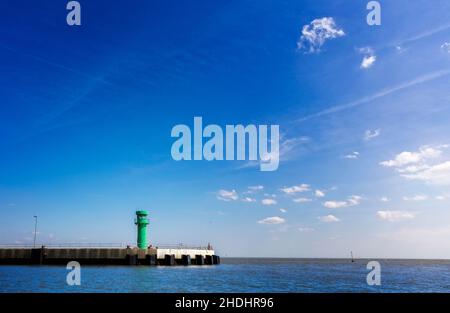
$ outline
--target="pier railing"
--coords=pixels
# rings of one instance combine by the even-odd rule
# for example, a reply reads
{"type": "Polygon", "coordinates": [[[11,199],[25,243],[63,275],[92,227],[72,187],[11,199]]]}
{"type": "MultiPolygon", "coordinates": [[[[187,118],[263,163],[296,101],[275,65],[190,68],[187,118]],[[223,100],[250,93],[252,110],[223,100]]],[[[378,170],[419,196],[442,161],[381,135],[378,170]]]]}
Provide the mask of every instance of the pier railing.
{"type": "Polygon", "coordinates": [[[190,249],[207,250],[208,248],[208,246],[196,245],[190,245],[179,243],[181,244],[155,244],[151,246],[155,248],[170,249],[190,249]]]}
{"type": "MultiPolygon", "coordinates": [[[[137,244],[125,243],[36,243],[36,245],[32,244],[26,244],[18,243],[20,244],[12,243],[14,244],[7,243],[5,244],[0,244],[0,248],[39,248],[43,246],[47,248],[120,248],[135,247],[137,244]]],[[[151,246],[152,248],[171,249],[192,249],[207,250],[209,246],[195,245],[190,245],[181,243],[179,244],[152,244],[151,246]]]]}
{"type": "Polygon", "coordinates": [[[42,246],[49,248],[125,248],[128,246],[132,246],[131,244],[113,243],[36,243],[36,245],[32,244],[0,244],[0,248],[32,248],[34,247],[39,248],[42,246]]]}

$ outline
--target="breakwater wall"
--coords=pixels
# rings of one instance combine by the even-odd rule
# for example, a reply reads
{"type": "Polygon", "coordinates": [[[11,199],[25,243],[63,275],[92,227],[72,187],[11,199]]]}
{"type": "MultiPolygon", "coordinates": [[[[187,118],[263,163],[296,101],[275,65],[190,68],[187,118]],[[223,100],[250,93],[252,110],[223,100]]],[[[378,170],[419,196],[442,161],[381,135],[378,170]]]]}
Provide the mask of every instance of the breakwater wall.
{"type": "Polygon", "coordinates": [[[162,249],[154,248],[142,249],[130,247],[126,248],[48,248],[44,246],[39,248],[0,248],[0,264],[31,265],[31,264],[42,265],[49,265],[66,264],[71,261],[76,261],[83,265],[165,265],[169,266],[182,265],[213,265],[220,264],[220,257],[214,254],[214,250],[208,249],[162,249]]]}

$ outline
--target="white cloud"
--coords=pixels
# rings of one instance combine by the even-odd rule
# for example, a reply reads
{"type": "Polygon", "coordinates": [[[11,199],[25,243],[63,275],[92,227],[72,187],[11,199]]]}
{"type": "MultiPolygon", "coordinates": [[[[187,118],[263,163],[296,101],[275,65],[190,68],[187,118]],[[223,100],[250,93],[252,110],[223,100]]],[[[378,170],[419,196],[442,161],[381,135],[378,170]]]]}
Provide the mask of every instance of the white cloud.
{"type": "Polygon", "coordinates": [[[419,148],[419,151],[413,152],[405,151],[399,154],[392,160],[384,161],[380,163],[382,166],[389,167],[394,167],[401,174],[400,176],[410,180],[417,180],[422,181],[428,184],[437,185],[450,185],[450,161],[446,161],[441,163],[433,164],[432,160],[439,158],[443,155],[443,150],[449,147],[449,145],[445,144],[444,145],[432,146],[423,146],[419,148]]]}
{"type": "Polygon", "coordinates": [[[286,213],[287,211],[287,210],[283,208],[278,209],[281,211],[279,212],[286,213]]]}
{"type": "Polygon", "coordinates": [[[262,202],[263,205],[276,205],[277,203],[277,201],[273,199],[263,199],[262,202]]]}
{"type": "Polygon", "coordinates": [[[410,197],[405,197],[407,196],[403,197],[404,202],[405,201],[424,201],[428,199],[428,196],[424,195],[417,195],[410,197]]]}
{"type": "Polygon", "coordinates": [[[341,220],[333,215],[328,215],[326,216],[322,216],[318,217],[319,220],[326,223],[338,222],[341,220]]]}
{"type": "Polygon", "coordinates": [[[297,203],[302,203],[311,202],[312,200],[313,199],[305,198],[296,198],[292,200],[297,203]]]}
{"type": "Polygon", "coordinates": [[[374,64],[377,59],[373,48],[369,47],[362,47],[364,48],[359,48],[358,51],[359,53],[364,55],[363,59],[360,65],[360,68],[365,69],[367,69],[374,65],[374,64]]]}
{"type": "Polygon", "coordinates": [[[248,189],[245,193],[245,194],[249,194],[256,193],[259,191],[263,190],[264,188],[265,187],[261,185],[257,185],[255,186],[250,186],[246,189],[248,189]]]}
{"type": "Polygon", "coordinates": [[[380,198],[380,201],[383,202],[389,202],[390,201],[389,198],[385,197],[380,198]]]}
{"type": "Polygon", "coordinates": [[[274,217],[268,217],[262,220],[258,221],[259,224],[264,224],[273,225],[285,223],[285,219],[277,216],[272,216],[274,217]]]}
{"type": "Polygon", "coordinates": [[[426,183],[434,185],[450,185],[450,161],[446,161],[446,162],[434,165],[422,171],[418,172],[414,174],[405,174],[401,176],[411,180],[416,180],[423,181],[426,183]]]}
{"type": "Polygon", "coordinates": [[[445,42],[445,43],[441,45],[441,49],[445,52],[450,53],[450,42],[445,42]]]}
{"type": "Polygon", "coordinates": [[[346,201],[327,201],[322,204],[327,208],[332,209],[338,208],[347,207],[348,205],[346,201]]]}
{"type": "Polygon", "coordinates": [[[315,196],[318,197],[323,197],[325,196],[325,192],[321,190],[317,190],[319,189],[315,190],[315,196]]]}
{"type": "Polygon", "coordinates": [[[426,169],[430,167],[429,166],[425,164],[421,164],[423,165],[411,165],[403,168],[399,168],[396,170],[400,173],[404,173],[409,174],[416,173],[418,172],[426,169]]]}
{"type": "Polygon", "coordinates": [[[416,153],[410,152],[405,151],[397,155],[394,160],[392,160],[384,161],[380,163],[382,166],[389,167],[396,167],[401,166],[412,163],[416,163],[420,161],[421,161],[422,157],[421,157],[420,153],[416,153]]]}
{"type": "Polygon", "coordinates": [[[285,187],[280,190],[284,192],[284,193],[289,194],[289,195],[301,192],[309,191],[310,190],[310,186],[307,184],[300,184],[302,185],[298,185],[289,187],[285,187]]]}
{"type": "Polygon", "coordinates": [[[361,196],[353,195],[346,201],[350,204],[350,206],[358,205],[362,199],[362,197],[361,196]]]}
{"type": "Polygon", "coordinates": [[[252,202],[256,202],[256,199],[249,197],[245,197],[241,199],[243,202],[251,203],[252,202]]]}
{"type": "Polygon", "coordinates": [[[315,19],[309,24],[303,26],[302,30],[302,34],[297,44],[298,50],[303,50],[309,53],[313,53],[320,52],[323,45],[328,40],[345,36],[345,32],[341,29],[337,27],[335,22],[332,17],[324,17],[319,19],[315,19]]]}
{"type": "Polygon", "coordinates": [[[345,159],[358,159],[358,158],[360,154],[359,152],[355,151],[349,154],[344,156],[345,159]]]}
{"type": "Polygon", "coordinates": [[[380,219],[385,220],[392,222],[403,220],[411,219],[415,218],[415,213],[404,211],[391,211],[387,210],[385,211],[379,211],[378,210],[377,215],[380,219]]]}
{"type": "Polygon", "coordinates": [[[359,205],[362,199],[362,197],[360,196],[354,195],[350,197],[345,201],[327,201],[323,203],[323,206],[330,209],[334,209],[347,207],[359,205]]]}
{"type": "Polygon", "coordinates": [[[221,189],[223,190],[219,190],[217,194],[217,199],[224,201],[233,201],[238,199],[239,197],[236,191],[235,190],[227,191],[229,190],[225,190],[221,189]]]}
{"type": "Polygon", "coordinates": [[[366,130],[364,136],[364,140],[367,141],[368,141],[379,136],[381,133],[381,129],[376,129],[374,130],[366,130]]]}
{"type": "Polygon", "coordinates": [[[382,166],[389,167],[401,167],[409,164],[413,164],[418,163],[425,160],[439,157],[442,153],[442,148],[446,148],[448,145],[441,145],[436,147],[424,146],[420,147],[418,152],[413,152],[405,151],[395,156],[393,160],[384,161],[380,163],[382,166]]]}
{"type": "Polygon", "coordinates": [[[368,56],[364,56],[364,57],[361,63],[360,67],[363,69],[367,69],[371,67],[372,67],[375,62],[377,58],[375,55],[372,55],[368,56]]]}

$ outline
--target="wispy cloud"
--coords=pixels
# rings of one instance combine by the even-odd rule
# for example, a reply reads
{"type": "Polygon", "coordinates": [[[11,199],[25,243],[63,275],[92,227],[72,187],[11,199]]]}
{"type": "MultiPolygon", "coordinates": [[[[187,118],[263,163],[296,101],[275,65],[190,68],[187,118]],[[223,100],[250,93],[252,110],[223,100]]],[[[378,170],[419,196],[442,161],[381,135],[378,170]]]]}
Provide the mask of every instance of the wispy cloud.
{"type": "Polygon", "coordinates": [[[106,80],[101,77],[94,76],[87,73],[81,71],[75,67],[71,67],[63,64],[57,63],[49,59],[47,59],[38,55],[22,52],[27,50],[20,49],[20,51],[11,47],[1,44],[0,43],[0,47],[8,50],[14,53],[14,54],[18,54],[36,61],[58,69],[66,71],[72,74],[80,75],[82,77],[94,80],[95,81],[109,85],[113,85],[111,82],[106,80]]]}
{"type": "Polygon", "coordinates": [[[255,193],[264,189],[264,186],[260,185],[255,185],[257,186],[249,186],[248,189],[248,191],[246,192],[251,193],[255,193]]]}
{"type": "Polygon", "coordinates": [[[274,199],[271,199],[268,198],[264,199],[260,202],[264,205],[268,205],[266,206],[272,205],[276,205],[277,203],[278,202],[274,199]]]}
{"type": "Polygon", "coordinates": [[[408,49],[403,47],[399,45],[396,45],[395,48],[397,52],[397,53],[401,54],[407,51],[408,49]]]}
{"type": "Polygon", "coordinates": [[[282,134],[280,136],[279,150],[277,154],[275,151],[269,153],[269,154],[262,157],[262,161],[250,161],[243,164],[236,168],[239,169],[259,167],[261,162],[270,158],[274,161],[278,160],[279,162],[283,161],[288,161],[292,159],[299,153],[300,153],[301,149],[304,145],[310,141],[310,137],[303,136],[292,138],[288,138],[282,134]]]}
{"type": "Polygon", "coordinates": [[[302,122],[310,119],[337,113],[341,111],[350,109],[373,101],[378,99],[414,86],[424,83],[446,76],[450,74],[450,70],[441,70],[429,73],[419,77],[407,82],[405,82],[395,86],[386,88],[378,92],[351,102],[340,105],[333,106],[329,108],[316,113],[298,119],[297,122],[302,122]]]}
{"type": "Polygon", "coordinates": [[[434,198],[437,200],[442,201],[450,198],[450,196],[448,195],[439,195],[434,198]]]}
{"type": "Polygon", "coordinates": [[[310,185],[306,184],[300,184],[302,185],[297,185],[289,187],[285,187],[280,190],[286,194],[290,195],[302,192],[309,191],[310,189],[310,185]]]}
{"type": "Polygon", "coordinates": [[[366,130],[364,134],[364,140],[367,141],[371,140],[377,137],[381,134],[381,129],[376,129],[374,130],[366,130]]]}
{"type": "Polygon", "coordinates": [[[257,222],[257,223],[261,224],[274,225],[281,224],[285,223],[286,220],[285,219],[278,216],[274,216],[272,217],[268,217],[257,222]]]}
{"type": "Polygon", "coordinates": [[[352,152],[349,154],[343,156],[343,158],[348,159],[358,159],[360,154],[359,152],[355,151],[353,152],[352,152]]]}
{"type": "Polygon", "coordinates": [[[395,46],[400,46],[429,37],[436,34],[437,33],[444,31],[450,28],[450,24],[446,24],[420,33],[405,39],[401,40],[401,41],[396,43],[395,46]]]}
{"type": "Polygon", "coordinates": [[[321,190],[317,189],[317,191],[316,189],[314,195],[319,198],[321,197],[325,197],[325,192],[321,190]]]}
{"type": "Polygon", "coordinates": [[[218,200],[225,201],[230,202],[228,201],[233,201],[238,200],[239,197],[236,191],[234,190],[229,191],[227,190],[223,190],[223,189],[218,191],[216,196],[218,200]]]}
{"type": "Polygon", "coordinates": [[[428,199],[428,196],[424,195],[416,195],[414,196],[409,197],[407,196],[403,197],[403,200],[406,201],[413,201],[417,202],[420,201],[424,201],[428,199]]]}
{"type": "Polygon", "coordinates": [[[394,222],[398,221],[411,219],[415,218],[415,213],[411,212],[403,211],[391,211],[387,210],[385,211],[379,211],[378,210],[377,215],[380,219],[385,220],[390,222],[394,222]]]}
{"type": "Polygon", "coordinates": [[[324,17],[319,19],[315,19],[309,24],[303,26],[301,34],[302,34],[297,44],[298,49],[306,52],[307,53],[316,53],[320,52],[322,47],[326,41],[337,38],[345,36],[344,30],[338,27],[332,17],[324,17]]]}
{"type": "Polygon", "coordinates": [[[340,221],[340,219],[333,215],[325,215],[327,216],[322,216],[318,217],[319,220],[325,223],[329,223],[338,222],[340,221]]]}
{"type": "Polygon", "coordinates": [[[450,24],[446,24],[446,25],[439,26],[429,30],[427,30],[399,41],[391,42],[391,43],[384,46],[383,49],[388,48],[395,48],[398,53],[402,53],[408,50],[409,50],[409,48],[404,46],[406,46],[410,43],[421,40],[427,38],[436,34],[447,30],[450,28],[450,24]]]}
{"type": "Polygon", "coordinates": [[[361,196],[353,195],[354,196],[350,196],[347,200],[343,201],[327,201],[323,203],[323,206],[330,209],[334,209],[347,207],[359,205],[362,199],[362,197],[361,196]]]}
{"type": "Polygon", "coordinates": [[[292,200],[297,203],[305,203],[310,202],[313,200],[309,198],[296,198],[292,200]]]}
{"type": "Polygon", "coordinates": [[[445,43],[441,45],[441,49],[445,52],[450,53],[450,42],[445,42],[445,43]]]}

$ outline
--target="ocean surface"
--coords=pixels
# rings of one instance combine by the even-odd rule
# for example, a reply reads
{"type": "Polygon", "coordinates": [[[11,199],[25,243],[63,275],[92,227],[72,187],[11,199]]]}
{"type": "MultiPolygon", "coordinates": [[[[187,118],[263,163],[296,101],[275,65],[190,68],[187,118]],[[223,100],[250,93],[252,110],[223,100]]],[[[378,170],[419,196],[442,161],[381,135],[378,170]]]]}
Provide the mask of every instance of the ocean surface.
{"type": "Polygon", "coordinates": [[[0,266],[0,292],[168,292],[231,292],[235,293],[252,292],[411,292],[450,292],[450,260],[378,260],[381,265],[381,286],[367,286],[366,277],[370,270],[365,268],[369,260],[356,260],[353,264],[349,260],[337,259],[314,259],[222,258],[222,265],[212,266],[167,267],[163,266],[154,267],[138,266],[81,266],[81,286],[70,286],[66,283],[67,269],[63,266],[0,266]]]}

